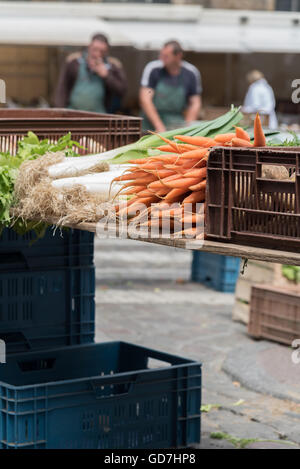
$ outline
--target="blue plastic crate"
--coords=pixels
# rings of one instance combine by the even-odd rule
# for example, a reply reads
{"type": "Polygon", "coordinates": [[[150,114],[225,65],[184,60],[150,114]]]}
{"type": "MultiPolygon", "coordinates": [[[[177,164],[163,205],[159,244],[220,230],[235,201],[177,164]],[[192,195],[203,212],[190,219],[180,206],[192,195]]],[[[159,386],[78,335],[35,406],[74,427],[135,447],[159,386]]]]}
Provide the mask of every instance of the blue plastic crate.
{"type": "Polygon", "coordinates": [[[0,448],[36,448],[63,449],[67,448],[116,449],[185,447],[200,442],[201,372],[201,365],[193,361],[122,342],[113,342],[102,344],[94,344],[20,355],[9,356],[7,364],[0,365],[0,448]],[[162,362],[159,368],[152,368],[155,363],[151,359],[162,362]]]}
{"type": "Polygon", "coordinates": [[[93,263],[94,247],[94,234],[92,233],[80,230],[65,229],[61,231],[58,229],[54,232],[52,228],[48,228],[44,237],[38,240],[33,230],[21,236],[11,229],[4,229],[0,237],[0,272],[5,271],[5,272],[31,270],[37,270],[64,267],[90,265],[93,263]]]}
{"type": "Polygon", "coordinates": [[[192,281],[202,283],[208,287],[222,292],[233,293],[235,290],[240,271],[240,259],[228,256],[224,256],[207,253],[205,252],[196,251],[193,253],[192,272],[192,281]]]}
{"type": "Polygon", "coordinates": [[[0,272],[0,339],[5,341],[8,353],[16,353],[24,351],[86,343],[94,341],[95,321],[95,270],[92,266],[80,268],[73,267],[56,270],[43,271],[6,273],[0,272]]]}

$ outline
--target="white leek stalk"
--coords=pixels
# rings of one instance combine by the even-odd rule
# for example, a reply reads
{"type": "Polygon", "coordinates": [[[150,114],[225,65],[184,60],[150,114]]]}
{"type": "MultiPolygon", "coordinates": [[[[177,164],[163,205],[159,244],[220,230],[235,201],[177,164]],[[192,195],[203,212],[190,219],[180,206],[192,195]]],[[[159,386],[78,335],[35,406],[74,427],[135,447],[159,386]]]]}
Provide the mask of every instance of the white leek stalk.
{"type": "Polygon", "coordinates": [[[120,176],[124,173],[124,167],[106,172],[90,174],[83,176],[77,177],[73,177],[57,179],[52,181],[52,186],[58,189],[71,188],[79,185],[84,187],[89,192],[103,194],[107,199],[111,197],[116,195],[123,186],[119,183],[112,184],[113,178],[120,176]]]}

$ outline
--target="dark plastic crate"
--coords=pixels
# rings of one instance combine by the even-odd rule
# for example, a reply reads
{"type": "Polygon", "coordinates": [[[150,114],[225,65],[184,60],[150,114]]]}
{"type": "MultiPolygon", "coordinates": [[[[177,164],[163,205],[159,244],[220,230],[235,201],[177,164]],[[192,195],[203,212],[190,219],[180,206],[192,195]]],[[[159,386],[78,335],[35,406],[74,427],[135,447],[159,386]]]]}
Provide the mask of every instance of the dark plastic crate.
{"type": "Polygon", "coordinates": [[[233,293],[235,290],[240,271],[240,259],[228,256],[224,256],[197,251],[193,253],[192,272],[192,281],[202,283],[208,287],[222,292],[233,293]]]}
{"type": "Polygon", "coordinates": [[[30,131],[34,132],[40,139],[49,139],[50,142],[55,143],[61,137],[71,132],[73,140],[80,142],[84,149],[79,149],[75,146],[74,150],[81,154],[98,153],[132,143],[138,140],[141,136],[141,118],[119,115],[101,114],[90,112],[56,108],[52,109],[0,109],[0,151],[15,154],[17,147],[17,142],[25,136],[30,131]]]}
{"type": "Polygon", "coordinates": [[[120,342],[113,342],[102,344],[94,344],[33,353],[10,356],[7,363],[0,366],[0,448],[35,448],[64,449],[68,448],[117,449],[185,447],[200,442],[201,372],[201,365],[193,361],[142,347],[120,342]],[[161,368],[150,369],[154,364],[154,360],[157,368],[159,359],[161,368]]]}
{"type": "Polygon", "coordinates": [[[263,148],[251,149],[217,148],[210,153],[207,171],[206,214],[206,221],[205,234],[208,239],[270,249],[279,249],[294,252],[298,252],[300,248],[300,148],[263,148]],[[263,175],[263,169],[268,166],[284,166],[289,170],[289,174],[294,176],[294,180],[288,180],[266,179],[263,175]]]}
{"type": "Polygon", "coordinates": [[[0,237],[0,272],[6,272],[30,270],[36,270],[75,266],[89,266],[93,264],[94,248],[94,234],[86,231],[69,229],[65,229],[61,231],[58,229],[54,232],[52,228],[48,228],[44,237],[38,240],[33,230],[21,236],[11,229],[4,229],[0,237]]]}
{"type": "Polygon", "coordinates": [[[7,353],[13,353],[93,342],[94,338],[95,324],[95,267],[72,268],[32,272],[22,272],[6,273],[0,272],[0,338],[6,343],[7,353]]]}

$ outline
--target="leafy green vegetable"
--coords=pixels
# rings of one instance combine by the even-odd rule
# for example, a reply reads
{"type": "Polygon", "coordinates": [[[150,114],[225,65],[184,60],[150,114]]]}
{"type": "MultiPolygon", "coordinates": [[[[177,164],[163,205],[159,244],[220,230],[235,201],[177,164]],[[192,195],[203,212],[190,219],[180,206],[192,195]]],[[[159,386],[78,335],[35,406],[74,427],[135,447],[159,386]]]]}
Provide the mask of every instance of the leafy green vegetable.
{"type": "Polygon", "coordinates": [[[43,155],[48,152],[54,152],[65,151],[65,156],[79,156],[73,149],[74,145],[79,148],[84,148],[76,142],[71,139],[71,133],[69,133],[59,139],[56,143],[52,143],[47,139],[40,141],[36,135],[32,132],[28,132],[28,135],[21,140],[18,145],[18,150],[17,154],[22,160],[33,159],[39,156],[43,155]]]}
{"type": "Polygon", "coordinates": [[[13,191],[15,182],[17,175],[17,170],[8,166],[0,166],[0,218],[1,222],[6,223],[10,223],[10,215],[9,211],[13,200],[13,191]]]}
{"type": "Polygon", "coordinates": [[[296,133],[291,131],[289,131],[289,135],[290,134],[292,138],[286,138],[282,141],[280,138],[280,134],[275,138],[274,139],[269,141],[268,144],[268,146],[279,147],[300,147],[300,139],[296,133]]]}

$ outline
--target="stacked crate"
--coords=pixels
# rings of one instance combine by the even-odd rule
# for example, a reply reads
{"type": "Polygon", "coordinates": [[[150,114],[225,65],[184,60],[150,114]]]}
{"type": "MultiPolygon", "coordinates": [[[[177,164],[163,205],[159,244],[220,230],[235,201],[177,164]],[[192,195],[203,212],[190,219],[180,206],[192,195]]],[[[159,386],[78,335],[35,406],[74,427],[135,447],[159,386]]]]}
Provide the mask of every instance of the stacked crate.
{"type": "Polygon", "coordinates": [[[94,237],[92,233],[76,230],[53,231],[49,228],[42,239],[37,240],[34,232],[28,232],[25,236],[20,236],[10,229],[5,229],[0,237],[0,337],[6,344],[7,353],[13,353],[69,345],[81,344],[93,341],[95,326],[95,276],[93,260],[94,246],[94,237]]]}
{"type": "MultiPolygon", "coordinates": [[[[2,354],[0,349],[0,448],[59,448],[122,449],[183,447],[200,442],[201,374],[201,363],[122,342],[95,344],[95,272],[93,262],[93,234],[73,230],[53,231],[49,229],[43,239],[36,240],[33,232],[20,237],[11,230],[5,230],[0,239],[0,338],[6,344],[6,363],[1,362],[2,354]]],[[[74,139],[84,138],[88,147],[100,151],[137,140],[140,133],[140,120],[121,116],[103,116],[61,110],[33,111],[28,122],[24,122],[24,114],[10,116],[21,131],[33,130],[40,136],[55,140],[67,132],[61,129],[71,130],[74,139]]],[[[7,113],[2,125],[0,109],[0,144],[12,150],[20,133],[14,134],[7,126],[7,113]]]]}
{"type": "Polygon", "coordinates": [[[201,283],[210,288],[227,293],[234,293],[240,270],[240,259],[228,256],[224,256],[198,251],[193,252],[192,273],[192,281],[201,283]]]}
{"type": "Polygon", "coordinates": [[[72,230],[54,234],[49,229],[45,237],[31,245],[33,233],[20,237],[10,230],[5,230],[0,243],[0,339],[6,343],[7,364],[0,364],[0,448],[112,448],[117,449],[140,448],[160,448],[189,445],[200,441],[201,373],[201,365],[189,360],[121,342],[94,344],[95,322],[95,273],[93,263],[93,234],[72,230]],[[159,368],[150,369],[152,359],[161,363],[159,368]]]}

